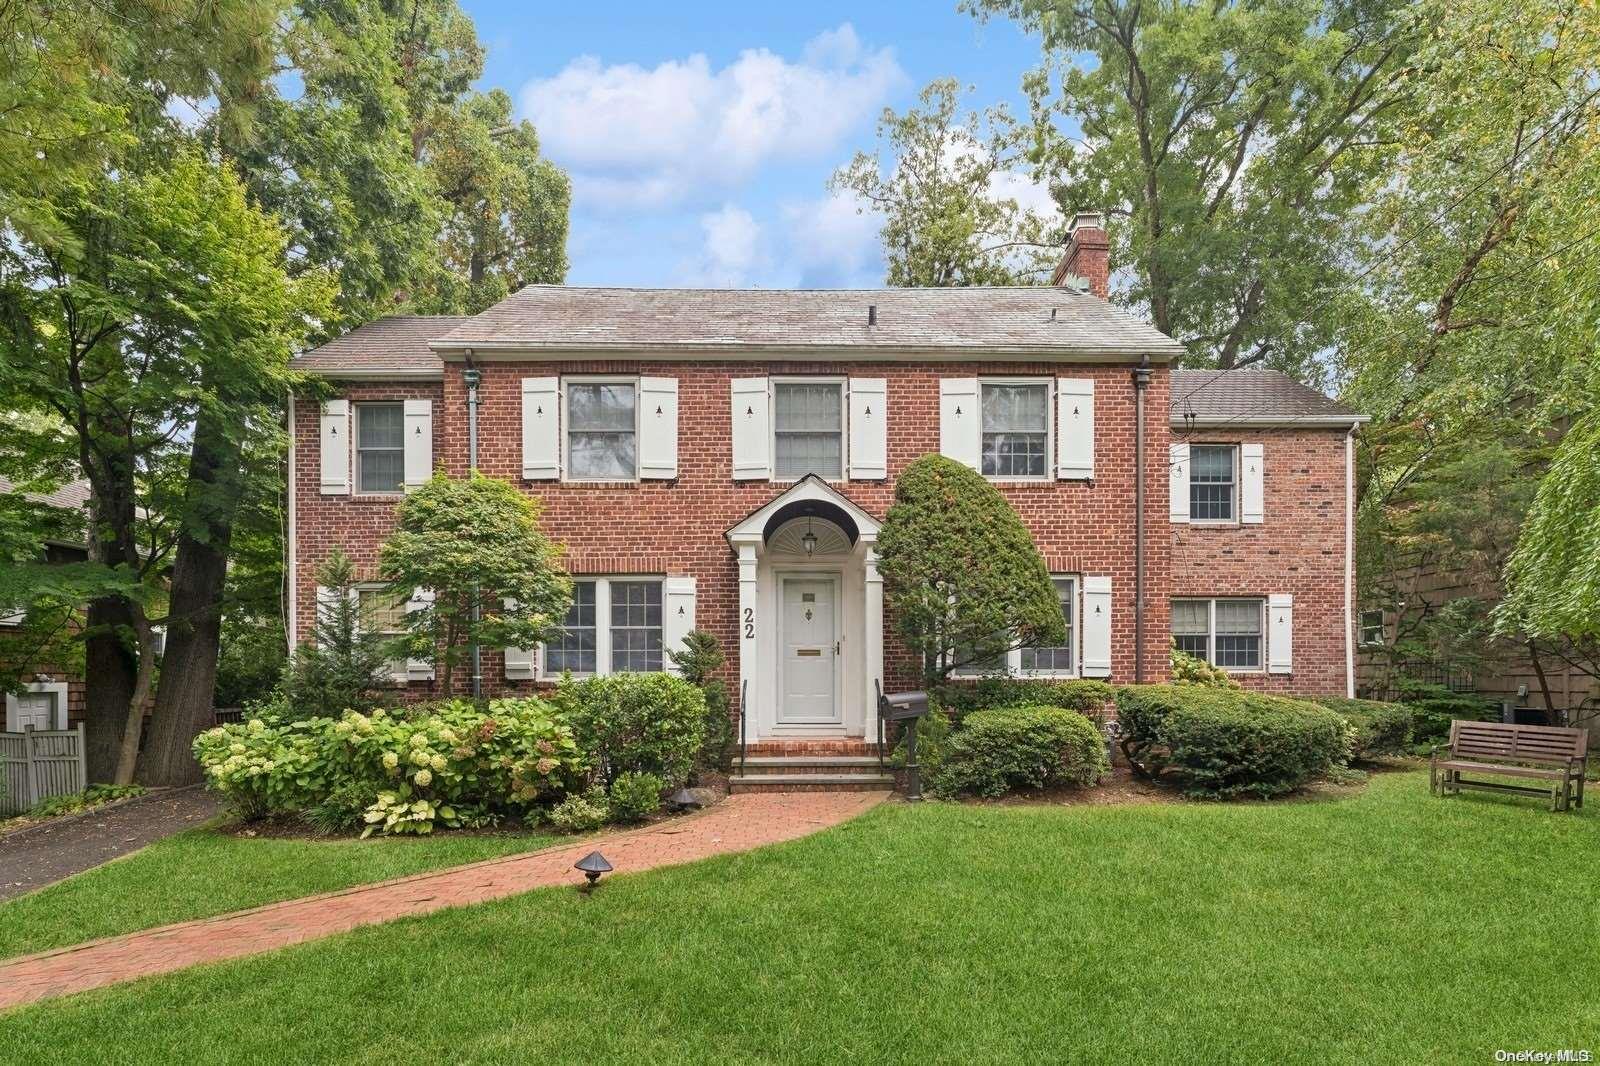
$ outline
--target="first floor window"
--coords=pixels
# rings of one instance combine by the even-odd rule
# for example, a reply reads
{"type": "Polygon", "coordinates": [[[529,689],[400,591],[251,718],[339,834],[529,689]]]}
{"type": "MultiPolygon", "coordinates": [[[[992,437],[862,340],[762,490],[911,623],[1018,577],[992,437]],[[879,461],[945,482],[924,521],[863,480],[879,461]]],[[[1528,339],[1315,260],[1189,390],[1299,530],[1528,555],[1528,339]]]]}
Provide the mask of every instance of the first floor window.
{"type": "Polygon", "coordinates": [[[1241,670],[1260,670],[1263,664],[1264,601],[1258,598],[1231,598],[1227,599],[1176,599],[1172,606],[1172,632],[1176,647],[1180,650],[1224,669],[1241,670]]]}
{"type": "Polygon", "coordinates": [[[797,479],[813,473],[825,478],[837,479],[843,476],[843,385],[836,382],[778,382],[773,385],[774,473],[778,479],[797,479]]]}
{"type": "Polygon", "coordinates": [[[1237,459],[1237,447],[1230,445],[1190,445],[1190,521],[1231,521],[1235,519],[1235,499],[1237,459]]]}
{"type": "Polygon", "coordinates": [[[357,403],[355,408],[358,491],[365,493],[396,493],[403,491],[404,473],[404,406],[399,403],[357,403]]]}
{"type": "Polygon", "coordinates": [[[1362,611],[1360,617],[1360,643],[1367,645],[1382,645],[1385,641],[1385,635],[1384,612],[1379,609],[1375,610],[1362,611]]]}
{"type": "Polygon", "coordinates": [[[663,669],[662,608],[662,581],[657,578],[582,578],[574,580],[574,595],[559,635],[543,646],[542,671],[545,677],[557,677],[564,673],[586,676],[623,672],[651,672],[663,669]]]}
{"type": "Polygon", "coordinates": [[[1054,577],[1053,581],[1057,594],[1066,629],[1066,635],[1063,645],[1020,649],[1020,669],[1022,673],[1061,674],[1075,673],[1074,640],[1075,603],[1077,582],[1075,577],[1054,577]]]}
{"type": "MultiPolygon", "coordinates": [[[[371,634],[386,638],[397,638],[405,633],[406,599],[399,597],[383,586],[357,587],[358,627],[361,633],[371,634]]],[[[390,662],[391,673],[404,675],[406,667],[405,659],[398,659],[390,662]]]]}
{"type": "Polygon", "coordinates": [[[986,476],[1002,478],[1044,478],[1048,472],[1050,386],[1044,382],[986,382],[981,385],[981,472],[986,476]]]}
{"type": "Polygon", "coordinates": [[[634,480],[637,476],[636,384],[630,381],[616,382],[569,381],[566,385],[567,420],[568,478],[576,480],[634,480]]]}

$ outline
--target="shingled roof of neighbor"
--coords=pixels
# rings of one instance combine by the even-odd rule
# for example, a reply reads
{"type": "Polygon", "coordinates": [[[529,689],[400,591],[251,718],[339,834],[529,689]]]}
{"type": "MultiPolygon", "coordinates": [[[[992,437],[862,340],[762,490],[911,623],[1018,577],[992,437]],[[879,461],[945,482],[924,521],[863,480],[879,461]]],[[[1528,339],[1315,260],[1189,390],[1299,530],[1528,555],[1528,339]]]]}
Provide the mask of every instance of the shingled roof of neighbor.
{"type": "Polygon", "coordinates": [[[519,351],[618,351],[639,354],[717,352],[816,353],[865,350],[880,353],[1017,355],[1038,358],[1169,358],[1181,354],[1183,346],[1132,315],[1094,296],[1054,287],[911,288],[867,290],[660,289],[529,285],[435,340],[430,347],[442,353],[519,351]]]}
{"type": "Polygon", "coordinates": [[[411,376],[439,377],[443,370],[443,362],[428,346],[429,342],[448,333],[469,320],[461,316],[387,316],[362,325],[291,361],[292,369],[321,373],[343,378],[359,377],[388,378],[411,376]]]}
{"type": "Polygon", "coordinates": [[[1171,377],[1171,425],[1204,427],[1228,424],[1244,426],[1281,424],[1300,425],[1352,425],[1368,421],[1368,417],[1279,371],[1248,369],[1224,371],[1210,370],[1173,370],[1171,377]]]}

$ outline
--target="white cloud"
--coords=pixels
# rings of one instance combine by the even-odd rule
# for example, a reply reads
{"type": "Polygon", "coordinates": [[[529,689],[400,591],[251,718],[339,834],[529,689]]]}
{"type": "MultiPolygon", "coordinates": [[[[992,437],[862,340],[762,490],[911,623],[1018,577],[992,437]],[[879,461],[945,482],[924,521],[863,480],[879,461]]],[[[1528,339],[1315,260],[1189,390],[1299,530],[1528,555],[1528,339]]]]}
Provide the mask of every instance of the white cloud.
{"type": "Polygon", "coordinates": [[[701,283],[716,286],[731,287],[747,283],[752,272],[761,262],[762,229],[750,212],[733,204],[726,204],[719,210],[702,215],[699,220],[704,236],[704,263],[699,272],[701,283]]]}
{"type": "Polygon", "coordinates": [[[694,194],[735,188],[767,162],[818,158],[827,154],[868,119],[907,78],[890,49],[866,50],[848,22],[809,41],[798,63],[764,49],[746,50],[730,65],[716,70],[702,53],[646,68],[633,64],[604,65],[596,56],[578,58],[553,77],[529,82],[520,93],[521,111],[537,125],[545,152],[573,172],[576,196],[593,204],[615,207],[655,206],[680,201],[694,194]]]}

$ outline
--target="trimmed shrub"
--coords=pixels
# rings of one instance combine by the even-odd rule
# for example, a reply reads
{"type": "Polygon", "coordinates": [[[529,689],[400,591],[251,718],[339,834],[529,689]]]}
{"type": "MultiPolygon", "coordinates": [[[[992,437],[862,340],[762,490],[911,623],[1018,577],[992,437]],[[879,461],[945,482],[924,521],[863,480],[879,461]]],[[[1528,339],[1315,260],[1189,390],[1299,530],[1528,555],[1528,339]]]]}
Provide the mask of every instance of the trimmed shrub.
{"type": "Polygon", "coordinates": [[[1413,731],[1416,741],[1434,740],[1448,736],[1452,720],[1481,721],[1498,720],[1500,712],[1495,704],[1473,693],[1459,693],[1443,685],[1403,678],[1398,680],[1395,687],[1398,701],[1411,708],[1414,714],[1413,731]]]}
{"type": "Polygon", "coordinates": [[[594,789],[586,794],[572,794],[549,811],[548,820],[553,827],[562,832],[575,833],[587,832],[601,827],[611,818],[611,812],[603,794],[594,789]]]}
{"type": "Polygon", "coordinates": [[[665,654],[684,679],[700,688],[706,703],[704,741],[696,762],[696,770],[726,772],[731,769],[734,723],[730,713],[730,700],[727,686],[719,674],[726,660],[716,636],[702,630],[693,630],[684,637],[682,650],[667,649],[665,654]]]}
{"type": "Polygon", "coordinates": [[[631,822],[640,821],[660,810],[662,793],[665,789],[665,784],[659,776],[649,773],[627,772],[617,776],[610,789],[609,805],[612,818],[618,821],[631,822]]]}
{"type": "Polygon", "coordinates": [[[459,700],[402,711],[348,712],[339,719],[316,718],[270,724],[259,718],[206,731],[196,738],[193,749],[209,781],[246,819],[277,813],[302,814],[324,830],[363,823],[365,833],[430,833],[437,826],[460,828],[490,824],[509,812],[521,814],[582,784],[587,768],[573,734],[548,703],[532,698],[493,700],[486,709],[459,700]]]}
{"type": "Polygon", "coordinates": [[[623,673],[577,680],[563,679],[554,700],[569,721],[580,747],[607,787],[620,775],[631,772],[656,774],[668,788],[684,784],[703,744],[707,701],[699,688],[684,679],[666,673],[623,673]]]}
{"type": "Polygon", "coordinates": [[[1189,796],[1223,798],[1241,795],[1273,796],[1291,792],[1326,774],[1348,756],[1350,730],[1341,716],[1316,704],[1253,692],[1195,686],[1131,686],[1118,691],[1119,719],[1124,730],[1123,750],[1136,770],[1149,776],[1170,773],[1180,781],[1189,796]]]}
{"type": "Polygon", "coordinates": [[[938,691],[938,702],[959,718],[976,711],[1019,706],[1046,706],[1073,710],[1097,718],[1102,709],[1115,699],[1115,689],[1107,683],[1095,680],[1063,680],[992,677],[969,682],[949,682],[938,691]]]}
{"type": "Polygon", "coordinates": [[[1100,735],[1092,722],[1079,712],[1061,708],[1032,706],[979,711],[969,714],[948,744],[935,774],[930,779],[930,790],[941,797],[968,794],[995,797],[1017,789],[1072,785],[1084,788],[1097,782],[1110,770],[1100,735]]]}
{"type": "Polygon", "coordinates": [[[1402,704],[1338,697],[1317,697],[1314,702],[1339,714],[1354,730],[1352,758],[1369,759],[1380,756],[1404,754],[1410,747],[1413,732],[1414,716],[1412,709],[1402,704]]]}
{"type": "Polygon", "coordinates": [[[1179,650],[1175,644],[1170,651],[1170,670],[1173,684],[1190,684],[1217,688],[1239,689],[1240,685],[1226,670],[1212,665],[1203,659],[1179,650]]]}

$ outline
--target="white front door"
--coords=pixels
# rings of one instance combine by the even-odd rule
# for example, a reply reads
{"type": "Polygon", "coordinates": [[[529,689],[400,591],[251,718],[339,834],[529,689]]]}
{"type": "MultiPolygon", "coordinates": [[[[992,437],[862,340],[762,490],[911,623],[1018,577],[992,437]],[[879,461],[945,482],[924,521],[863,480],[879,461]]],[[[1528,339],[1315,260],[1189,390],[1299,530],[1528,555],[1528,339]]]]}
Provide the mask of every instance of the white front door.
{"type": "Polygon", "coordinates": [[[21,732],[30,726],[38,730],[49,730],[55,728],[54,702],[55,694],[51,692],[26,692],[15,697],[13,731],[21,732]]]}
{"type": "Polygon", "coordinates": [[[781,578],[782,621],[780,635],[780,682],[778,724],[843,724],[837,689],[837,673],[839,632],[837,626],[837,581],[832,578],[781,578]]]}

